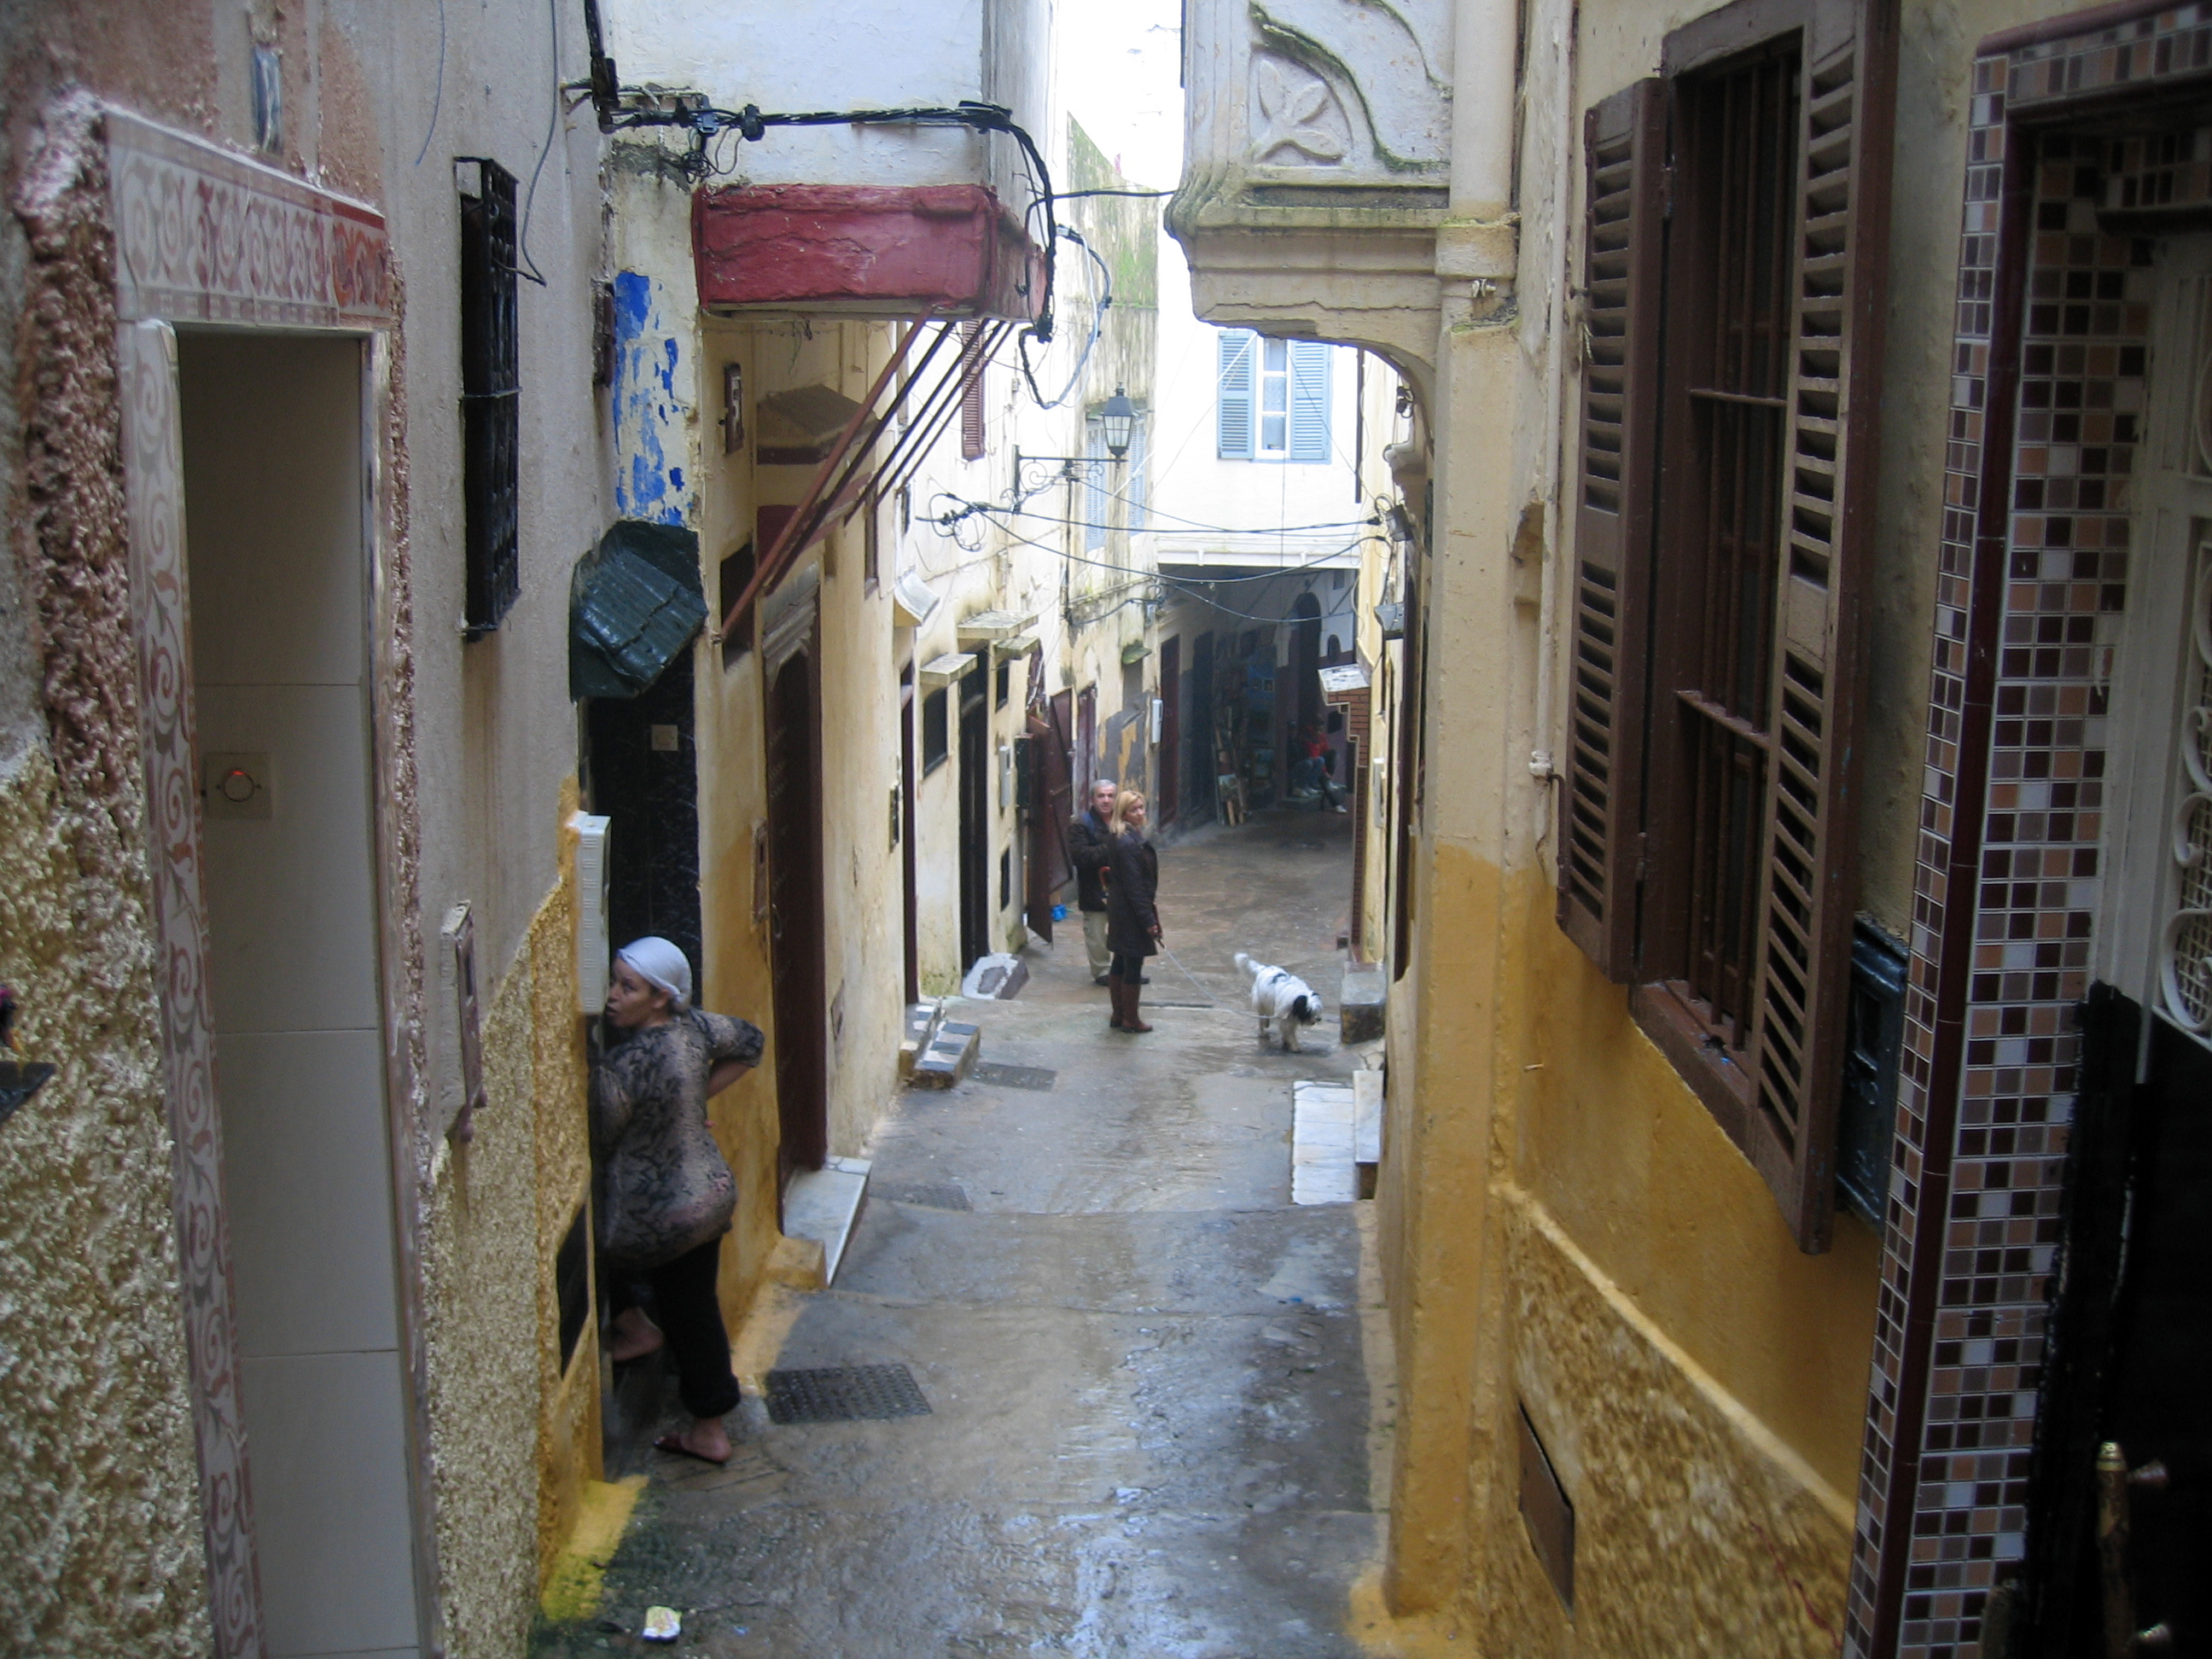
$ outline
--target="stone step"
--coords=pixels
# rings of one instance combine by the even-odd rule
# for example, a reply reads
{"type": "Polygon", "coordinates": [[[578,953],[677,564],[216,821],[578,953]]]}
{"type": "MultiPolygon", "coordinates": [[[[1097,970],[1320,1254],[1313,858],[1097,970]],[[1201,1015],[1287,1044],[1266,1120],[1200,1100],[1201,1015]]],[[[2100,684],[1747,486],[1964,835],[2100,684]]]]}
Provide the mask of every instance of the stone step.
{"type": "Polygon", "coordinates": [[[937,999],[924,999],[906,1007],[898,1060],[899,1074],[902,1080],[912,1077],[916,1063],[927,1048],[943,1015],[943,1003],[937,999]]]}
{"type": "Polygon", "coordinates": [[[1379,1069],[1364,1068],[1352,1074],[1354,1098],[1354,1155],[1356,1163],[1370,1166],[1381,1162],[1385,1073],[1379,1069]]]}
{"type": "Polygon", "coordinates": [[[1381,1038],[1385,1034],[1388,979],[1383,965],[1347,963],[1343,971],[1340,994],[1340,1041],[1347,1046],[1381,1038]]]}
{"type": "Polygon", "coordinates": [[[980,1045],[980,1028],[970,1023],[944,1020],[938,1024],[929,1042],[914,1064],[910,1081],[912,1087],[941,1090],[949,1089],[966,1077],[974,1064],[980,1045]]]}
{"type": "Polygon", "coordinates": [[[1355,1155],[1355,1089],[1340,1083],[1301,1079],[1293,1084],[1293,1130],[1291,1156],[1291,1196],[1293,1203],[1304,1205],[1352,1202],[1360,1195],[1355,1155]]]}
{"type": "Polygon", "coordinates": [[[849,1240],[864,1200],[871,1163],[864,1158],[830,1158],[821,1170],[795,1171],[786,1186],[783,1204],[783,1231],[787,1237],[818,1243],[822,1251],[822,1280],[824,1286],[833,1285],[844,1249],[849,1240]]]}

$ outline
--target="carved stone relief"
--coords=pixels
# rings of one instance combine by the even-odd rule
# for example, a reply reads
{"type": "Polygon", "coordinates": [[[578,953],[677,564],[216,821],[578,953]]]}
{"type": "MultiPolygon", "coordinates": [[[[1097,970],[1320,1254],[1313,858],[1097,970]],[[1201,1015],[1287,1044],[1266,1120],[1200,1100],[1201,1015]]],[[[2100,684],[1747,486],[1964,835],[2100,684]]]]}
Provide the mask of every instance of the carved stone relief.
{"type": "Polygon", "coordinates": [[[1447,169],[1450,139],[1449,12],[1439,0],[1248,0],[1249,161],[1261,167],[1328,169],[1381,182],[1413,182],[1447,169]]]}
{"type": "Polygon", "coordinates": [[[1255,51],[1250,61],[1252,160],[1267,164],[1290,166],[1333,166],[1341,162],[1351,146],[1351,124],[1335,92],[1320,75],[1301,64],[1268,52],[1255,51]]]}

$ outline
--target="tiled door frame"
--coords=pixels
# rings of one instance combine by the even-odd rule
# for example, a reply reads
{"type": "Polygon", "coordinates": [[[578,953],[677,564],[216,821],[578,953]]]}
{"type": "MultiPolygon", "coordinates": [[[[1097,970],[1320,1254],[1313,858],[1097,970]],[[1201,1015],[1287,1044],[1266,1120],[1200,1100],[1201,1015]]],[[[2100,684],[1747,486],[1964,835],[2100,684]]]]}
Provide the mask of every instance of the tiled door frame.
{"type": "Polygon", "coordinates": [[[2104,694],[2126,586],[2132,506],[2127,479],[2141,421],[2150,274],[2132,238],[2101,228],[2078,185],[2037,162],[2042,135],[2148,96],[2212,111],[2212,3],[2115,5],[1992,36],[1978,47],[1972,73],[1942,530],[1903,1063],[1847,1614],[1846,1652],[1864,1659],[1963,1659],[1978,1653],[1988,1595],[2024,1553],[2029,1470],[2080,1040],[2072,1011],[2087,994],[2101,910],[2104,694]],[[2062,432],[2056,416],[2069,399],[2081,413],[2062,432]]]}
{"type": "Polygon", "coordinates": [[[394,310],[385,222],[376,210],[112,107],[102,111],[114,253],[117,364],[140,741],[148,808],[148,860],[159,953],[163,1068],[214,1648],[220,1659],[246,1659],[264,1652],[248,1452],[240,1415],[236,1333],[216,1082],[194,726],[177,324],[348,335],[362,342],[363,536],[368,561],[378,963],[395,1221],[419,1638],[425,1658],[441,1651],[427,1415],[427,1368],[418,1262],[417,1079],[421,1022],[412,757],[391,735],[406,726],[411,696],[404,574],[396,564],[391,471],[385,456],[392,411],[394,310]]]}

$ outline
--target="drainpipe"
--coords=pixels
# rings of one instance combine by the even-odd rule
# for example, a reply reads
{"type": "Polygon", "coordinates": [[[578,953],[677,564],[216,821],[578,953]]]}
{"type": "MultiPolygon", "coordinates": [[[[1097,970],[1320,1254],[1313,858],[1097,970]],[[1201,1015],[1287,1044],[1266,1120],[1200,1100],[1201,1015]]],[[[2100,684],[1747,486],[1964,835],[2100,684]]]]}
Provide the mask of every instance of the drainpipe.
{"type": "Polygon", "coordinates": [[[1517,92],[1518,0],[1460,0],[1455,20],[1453,56],[1455,78],[1449,211],[1437,234],[1437,270],[1443,280],[1443,319],[1445,329],[1510,312],[1517,263],[1517,217],[1512,211],[1517,92]]]}
{"type": "MultiPolygon", "coordinates": [[[[1546,548],[1559,550],[1567,532],[1568,453],[1563,420],[1568,370],[1581,371],[1583,302],[1568,289],[1577,216],[1575,185],[1579,138],[1575,70],[1577,42],[1574,9],[1562,6],[1552,13],[1555,39],[1565,15],[1564,39],[1558,40],[1555,67],[1559,123],[1551,186],[1550,210],[1556,239],[1553,252],[1547,394],[1547,429],[1551,437],[1551,475],[1546,506],[1546,548]]],[[[1542,572],[1540,579],[1539,655],[1534,730],[1536,745],[1529,758],[1529,770],[1544,789],[1535,841],[1540,849],[1558,820],[1556,790],[1560,787],[1552,743],[1559,678],[1565,668],[1555,651],[1559,574],[1556,568],[1542,572]]]]}
{"type": "Polygon", "coordinates": [[[1450,216],[1493,222],[1504,219],[1511,206],[1518,13],[1517,0],[1460,0],[1454,27],[1454,80],[1450,216]]]}

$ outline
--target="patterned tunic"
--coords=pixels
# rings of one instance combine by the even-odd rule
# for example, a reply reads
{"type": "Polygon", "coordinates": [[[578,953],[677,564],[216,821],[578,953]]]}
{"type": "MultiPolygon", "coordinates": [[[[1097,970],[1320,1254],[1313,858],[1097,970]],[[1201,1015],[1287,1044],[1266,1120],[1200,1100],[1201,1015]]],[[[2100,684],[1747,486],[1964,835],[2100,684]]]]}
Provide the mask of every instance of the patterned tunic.
{"type": "Polygon", "coordinates": [[[605,1054],[592,1071],[590,1102],[600,1248],[617,1267],[640,1271],[663,1265],[728,1231],[737,1200],[734,1179],[708,1126],[706,1084],[714,1065],[726,1059],[757,1066],[763,1048],[763,1032],[744,1020],[693,1010],[657,1026],[637,1030],[605,1054]]]}

